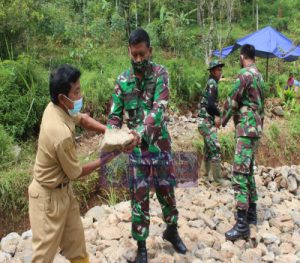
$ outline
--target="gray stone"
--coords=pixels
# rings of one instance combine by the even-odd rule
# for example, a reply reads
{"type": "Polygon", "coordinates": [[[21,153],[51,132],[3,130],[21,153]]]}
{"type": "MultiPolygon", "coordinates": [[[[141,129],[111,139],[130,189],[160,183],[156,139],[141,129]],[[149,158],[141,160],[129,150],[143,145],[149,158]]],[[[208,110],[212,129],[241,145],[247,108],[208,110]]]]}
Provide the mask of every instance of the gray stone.
{"type": "Polygon", "coordinates": [[[288,188],[289,192],[293,192],[292,193],[296,191],[297,189],[297,181],[295,177],[293,176],[288,176],[288,181],[287,179],[288,183],[288,188]]]}
{"type": "Polygon", "coordinates": [[[270,244],[274,243],[278,245],[280,242],[280,238],[273,234],[269,233],[263,233],[262,236],[263,240],[265,244],[270,244]]]}
{"type": "Polygon", "coordinates": [[[0,263],[4,263],[8,262],[11,258],[11,255],[9,253],[3,252],[0,251],[0,263]]]}
{"type": "Polygon", "coordinates": [[[0,244],[1,246],[1,250],[4,252],[8,253],[12,255],[16,252],[17,247],[21,238],[17,233],[14,232],[7,235],[7,236],[2,239],[0,244]]]}
{"type": "Polygon", "coordinates": [[[280,117],[284,116],[284,111],[282,107],[280,106],[276,106],[272,109],[272,113],[280,117]]]}
{"type": "Polygon", "coordinates": [[[263,261],[270,262],[274,262],[275,258],[275,256],[273,252],[270,252],[264,256],[263,255],[263,259],[262,257],[263,261]]]}
{"type": "Polygon", "coordinates": [[[107,216],[107,212],[104,208],[99,206],[95,206],[86,213],[85,217],[89,217],[94,219],[95,220],[99,222],[103,221],[103,219],[107,216]]]}
{"type": "Polygon", "coordinates": [[[269,182],[267,187],[268,189],[269,190],[275,192],[278,190],[277,185],[278,184],[274,181],[270,181],[272,182],[269,182]]]}
{"type": "Polygon", "coordinates": [[[27,230],[29,231],[24,232],[21,237],[23,238],[21,239],[25,239],[32,238],[32,230],[27,230]]]}

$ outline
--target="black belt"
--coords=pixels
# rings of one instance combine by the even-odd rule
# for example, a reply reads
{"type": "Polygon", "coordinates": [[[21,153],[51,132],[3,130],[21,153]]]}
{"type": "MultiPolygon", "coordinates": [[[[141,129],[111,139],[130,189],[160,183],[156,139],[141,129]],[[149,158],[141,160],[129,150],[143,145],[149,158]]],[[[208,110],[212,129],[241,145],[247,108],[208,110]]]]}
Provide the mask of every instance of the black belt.
{"type": "Polygon", "coordinates": [[[66,182],[68,183],[62,183],[57,186],[56,189],[58,188],[62,188],[61,189],[68,185],[70,183],[66,182]]]}

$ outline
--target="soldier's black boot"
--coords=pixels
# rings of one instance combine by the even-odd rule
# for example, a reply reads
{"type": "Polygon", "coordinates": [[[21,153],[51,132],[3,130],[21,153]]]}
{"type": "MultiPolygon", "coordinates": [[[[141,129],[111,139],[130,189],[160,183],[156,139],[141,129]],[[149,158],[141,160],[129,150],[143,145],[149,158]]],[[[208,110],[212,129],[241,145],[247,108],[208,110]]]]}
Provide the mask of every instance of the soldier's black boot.
{"type": "Polygon", "coordinates": [[[238,209],[237,212],[237,221],[233,228],[225,233],[226,240],[227,239],[233,241],[238,240],[236,239],[242,238],[246,239],[249,238],[250,234],[249,223],[248,225],[247,216],[247,211],[238,209]]]}
{"type": "Polygon", "coordinates": [[[163,235],[163,239],[168,241],[172,244],[174,248],[178,253],[185,254],[187,251],[187,249],[185,245],[180,237],[178,233],[177,226],[178,225],[168,225],[166,230],[164,231],[163,235]]]}
{"type": "Polygon", "coordinates": [[[256,203],[250,203],[249,206],[247,217],[248,222],[249,226],[251,224],[256,225],[257,223],[257,218],[256,203]]]}
{"type": "Polygon", "coordinates": [[[138,250],[137,255],[135,259],[134,263],[146,263],[148,262],[147,257],[146,241],[139,241],[137,242],[138,246],[138,250]]]}

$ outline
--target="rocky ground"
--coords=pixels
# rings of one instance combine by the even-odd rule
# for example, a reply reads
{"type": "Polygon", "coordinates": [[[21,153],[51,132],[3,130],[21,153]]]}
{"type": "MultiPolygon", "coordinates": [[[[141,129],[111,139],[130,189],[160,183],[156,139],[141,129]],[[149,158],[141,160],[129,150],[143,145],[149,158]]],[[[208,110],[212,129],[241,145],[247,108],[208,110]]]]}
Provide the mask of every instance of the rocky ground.
{"type": "MultiPolygon", "coordinates": [[[[175,252],[170,244],[162,239],[162,235],[165,225],[161,218],[161,211],[155,193],[151,199],[151,217],[150,236],[147,241],[148,250],[151,263],[170,263],[176,262],[181,263],[220,262],[277,262],[287,263],[300,262],[300,192],[299,188],[300,176],[300,166],[275,168],[259,167],[255,170],[259,196],[258,207],[258,227],[251,227],[251,238],[247,240],[241,240],[233,242],[225,240],[224,233],[234,225],[234,206],[233,193],[230,188],[218,188],[208,184],[203,180],[199,180],[199,187],[187,188],[180,186],[176,189],[177,202],[180,214],[179,231],[189,250],[186,255],[180,255],[175,252]]],[[[130,235],[130,202],[122,202],[113,207],[105,206],[97,206],[88,211],[82,219],[85,231],[86,242],[91,262],[112,263],[130,262],[134,259],[136,251],[136,244],[130,235]]],[[[1,240],[0,262],[30,262],[31,256],[31,231],[27,231],[20,236],[16,233],[12,233],[1,240]]],[[[223,176],[229,179],[231,166],[225,163],[223,167],[223,176]]],[[[57,254],[54,263],[67,262],[63,256],[57,254]]]]}

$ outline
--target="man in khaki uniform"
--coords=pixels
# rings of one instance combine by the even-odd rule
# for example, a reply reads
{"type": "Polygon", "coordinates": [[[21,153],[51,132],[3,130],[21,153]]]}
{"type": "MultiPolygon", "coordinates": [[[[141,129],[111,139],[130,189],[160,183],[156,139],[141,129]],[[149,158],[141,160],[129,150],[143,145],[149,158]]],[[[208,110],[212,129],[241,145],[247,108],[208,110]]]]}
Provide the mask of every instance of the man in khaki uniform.
{"type": "Polygon", "coordinates": [[[46,108],[43,115],[38,142],[38,147],[34,169],[33,180],[29,188],[29,213],[33,236],[32,245],[34,250],[32,260],[33,263],[45,263],[52,262],[60,246],[63,255],[73,263],[89,262],[85,244],[84,232],[80,216],[79,206],[73,193],[70,181],[89,174],[96,169],[104,162],[101,158],[82,166],[76,157],[75,142],[75,123],[80,125],[90,130],[104,132],[106,127],[85,114],[80,114],[80,110],[82,106],[82,99],[80,89],[80,71],[68,65],[63,65],[53,72],[50,77],[50,89],[51,101],[46,108]]]}

